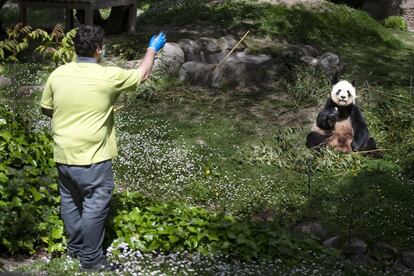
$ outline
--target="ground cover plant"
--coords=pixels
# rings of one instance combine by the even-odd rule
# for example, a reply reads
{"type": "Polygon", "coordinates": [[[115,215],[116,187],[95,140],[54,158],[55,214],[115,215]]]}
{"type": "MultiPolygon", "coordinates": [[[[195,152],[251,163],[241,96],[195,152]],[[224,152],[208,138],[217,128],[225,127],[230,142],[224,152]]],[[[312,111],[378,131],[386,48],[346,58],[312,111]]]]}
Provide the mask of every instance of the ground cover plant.
{"type": "MultiPolygon", "coordinates": [[[[280,87],[256,92],[246,92],[230,89],[216,90],[191,86],[170,77],[158,75],[135,93],[122,98],[116,112],[117,129],[120,153],[114,164],[117,191],[106,243],[109,247],[108,258],[123,265],[117,273],[135,275],[258,275],[279,271],[284,275],[331,275],[356,274],[379,275],[389,273],[385,264],[379,263],[373,268],[359,268],[323,248],[313,240],[299,239],[287,230],[297,222],[309,220],[322,222],[330,235],[348,236],[352,216],[352,236],[364,239],[370,245],[382,240],[403,250],[413,245],[413,149],[414,141],[413,94],[409,90],[412,34],[392,33],[364,13],[344,6],[328,5],[316,8],[262,4],[244,1],[236,4],[229,1],[215,5],[185,0],[179,5],[165,10],[147,0],[145,8],[149,11],[140,17],[142,25],[158,22],[178,26],[193,24],[200,26],[213,25],[236,35],[250,29],[256,36],[269,35],[275,40],[283,39],[291,43],[311,43],[321,49],[338,53],[348,65],[344,78],[357,78],[359,98],[370,130],[384,152],[384,159],[377,160],[355,153],[347,155],[326,150],[316,154],[305,148],[304,143],[310,120],[296,115],[303,109],[318,106],[329,91],[329,80],[315,72],[291,62],[295,68],[293,77],[282,82],[280,87]],[[290,117],[281,116],[287,110],[290,117]]],[[[37,104],[41,90],[16,97],[16,88],[25,85],[42,85],[50,71],[49,64],[16,64],[16,87],[1,90],[1,102],[26,118],[24,135],[44,137],[49,130],[48,120],[41,116],[37,104]]],[[[33,230],[28,247],[23,234],[12,238],[21,245],[2,246],[10,251],[33,251],[44,246],[56,254],[64,250],[62,225],[56,214],[58,203],[55,198],[48,197],[30,204],[43,203],[39,207],[24,209],[33,214],[41,213],[38,229],[33,230]]],[[[34,274],[48,273],[55,274],[66,271],[69,276],[77,273],[79,263],[63,255],[60,259],[47,257],[19,270],[34,274]]],[[[136,58],[145,50],[141,45],[133,44],[126,38],[125,44],[118,38],[108,42],[112,60],[122,65],[122,59],[136,58]]],[[[48,149],[47,156],[51,156],[49,137],[35,144],[48,149]]],[[[261,49],[277,57],[281,48],[261,49]]],[[[7,197],[7,205],[19,210],[12,198],[7,197]]],[[[53,177],[52,164],[48,164],[48,177],[53,177]]],[[[32,179],[38,179],[44,172],[38,170],[32,179]]],[[[7,65],[5,75],[13,75],[7,65]]],[[[26,170],[18,167],[20,174],[26,170]]]]}

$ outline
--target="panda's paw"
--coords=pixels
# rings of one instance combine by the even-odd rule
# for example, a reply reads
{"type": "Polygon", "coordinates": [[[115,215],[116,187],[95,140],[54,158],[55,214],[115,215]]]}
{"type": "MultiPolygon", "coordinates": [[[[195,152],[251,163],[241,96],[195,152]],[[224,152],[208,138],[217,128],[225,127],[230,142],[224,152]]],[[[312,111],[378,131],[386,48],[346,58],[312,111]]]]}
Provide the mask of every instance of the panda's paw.
{"type": "Polygon", "coordinates": [[[351,145],[352,151],[353,151],[355,152],[360,150],[361,148],[361,146],[357,143],[354,141],[352,141],[351,145]]]}
{"type": "Polygon", "coordinates": [[[332,113],[330,114],[328,114],[327,119],[327,123],[330,128],[333,128],[337,120],[337,115],[332,113]]]}

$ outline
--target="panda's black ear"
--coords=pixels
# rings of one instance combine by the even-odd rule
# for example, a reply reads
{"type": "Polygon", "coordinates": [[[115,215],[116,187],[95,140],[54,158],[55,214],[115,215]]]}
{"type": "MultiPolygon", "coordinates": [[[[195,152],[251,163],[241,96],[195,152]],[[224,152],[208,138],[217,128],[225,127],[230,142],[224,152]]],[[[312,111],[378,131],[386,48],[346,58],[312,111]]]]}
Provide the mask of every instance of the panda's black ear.
{"type": "Polygon", "coordinates": [[[353,79],[351,83],[353,87],[355,87],[356,83],[355,79],[354,80],[353,79]]]}
{"type": "Polygon", "coordinates": [[[334,85],[339,82],[340,78],[339,79],[339,75],[337,72],[332,76],[331,83],[333,85],[334,85]]]}

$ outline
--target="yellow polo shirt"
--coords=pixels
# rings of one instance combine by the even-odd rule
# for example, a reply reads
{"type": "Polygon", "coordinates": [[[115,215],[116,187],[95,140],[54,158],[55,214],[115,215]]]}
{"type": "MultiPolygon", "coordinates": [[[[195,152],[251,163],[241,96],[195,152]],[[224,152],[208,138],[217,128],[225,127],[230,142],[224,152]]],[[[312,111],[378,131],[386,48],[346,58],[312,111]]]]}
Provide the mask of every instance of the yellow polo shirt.
{"type": "Polygon", "coordinates": [[[127,70],[116,67],[106,67],[90,62],[83,62],[77,63],[73,62],[59,67],[49,76],[42,95],[41,106],[48,109],[53,109],[52,127],[54,143],[54,158],[57,163],[72,165],[87,165],[107,160],[118,155],[114,125],[114,103],[122,91],[135,89],[141,80],[141,74],[138,69],[127,70]]]}

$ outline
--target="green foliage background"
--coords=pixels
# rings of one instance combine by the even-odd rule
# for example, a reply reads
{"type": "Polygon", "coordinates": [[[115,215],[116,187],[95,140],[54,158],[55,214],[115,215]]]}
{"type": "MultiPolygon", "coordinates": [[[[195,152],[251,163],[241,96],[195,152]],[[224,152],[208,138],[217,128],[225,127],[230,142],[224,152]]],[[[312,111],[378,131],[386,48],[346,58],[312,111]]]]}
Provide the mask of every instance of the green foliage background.
{"type": "Polygon", "coordinates": [[[32,253],[42,244],[43,235],[48,235],[48,229],[43,229],[42,224],[58,214],[58,189],[56,181],[56,171],[53,160],[53,150],[50,137],[45,134],[32,132],[23,119],[3,107],[0,107],[0,211],[0,247],[11,253],[28,251],[32,253]]]}

